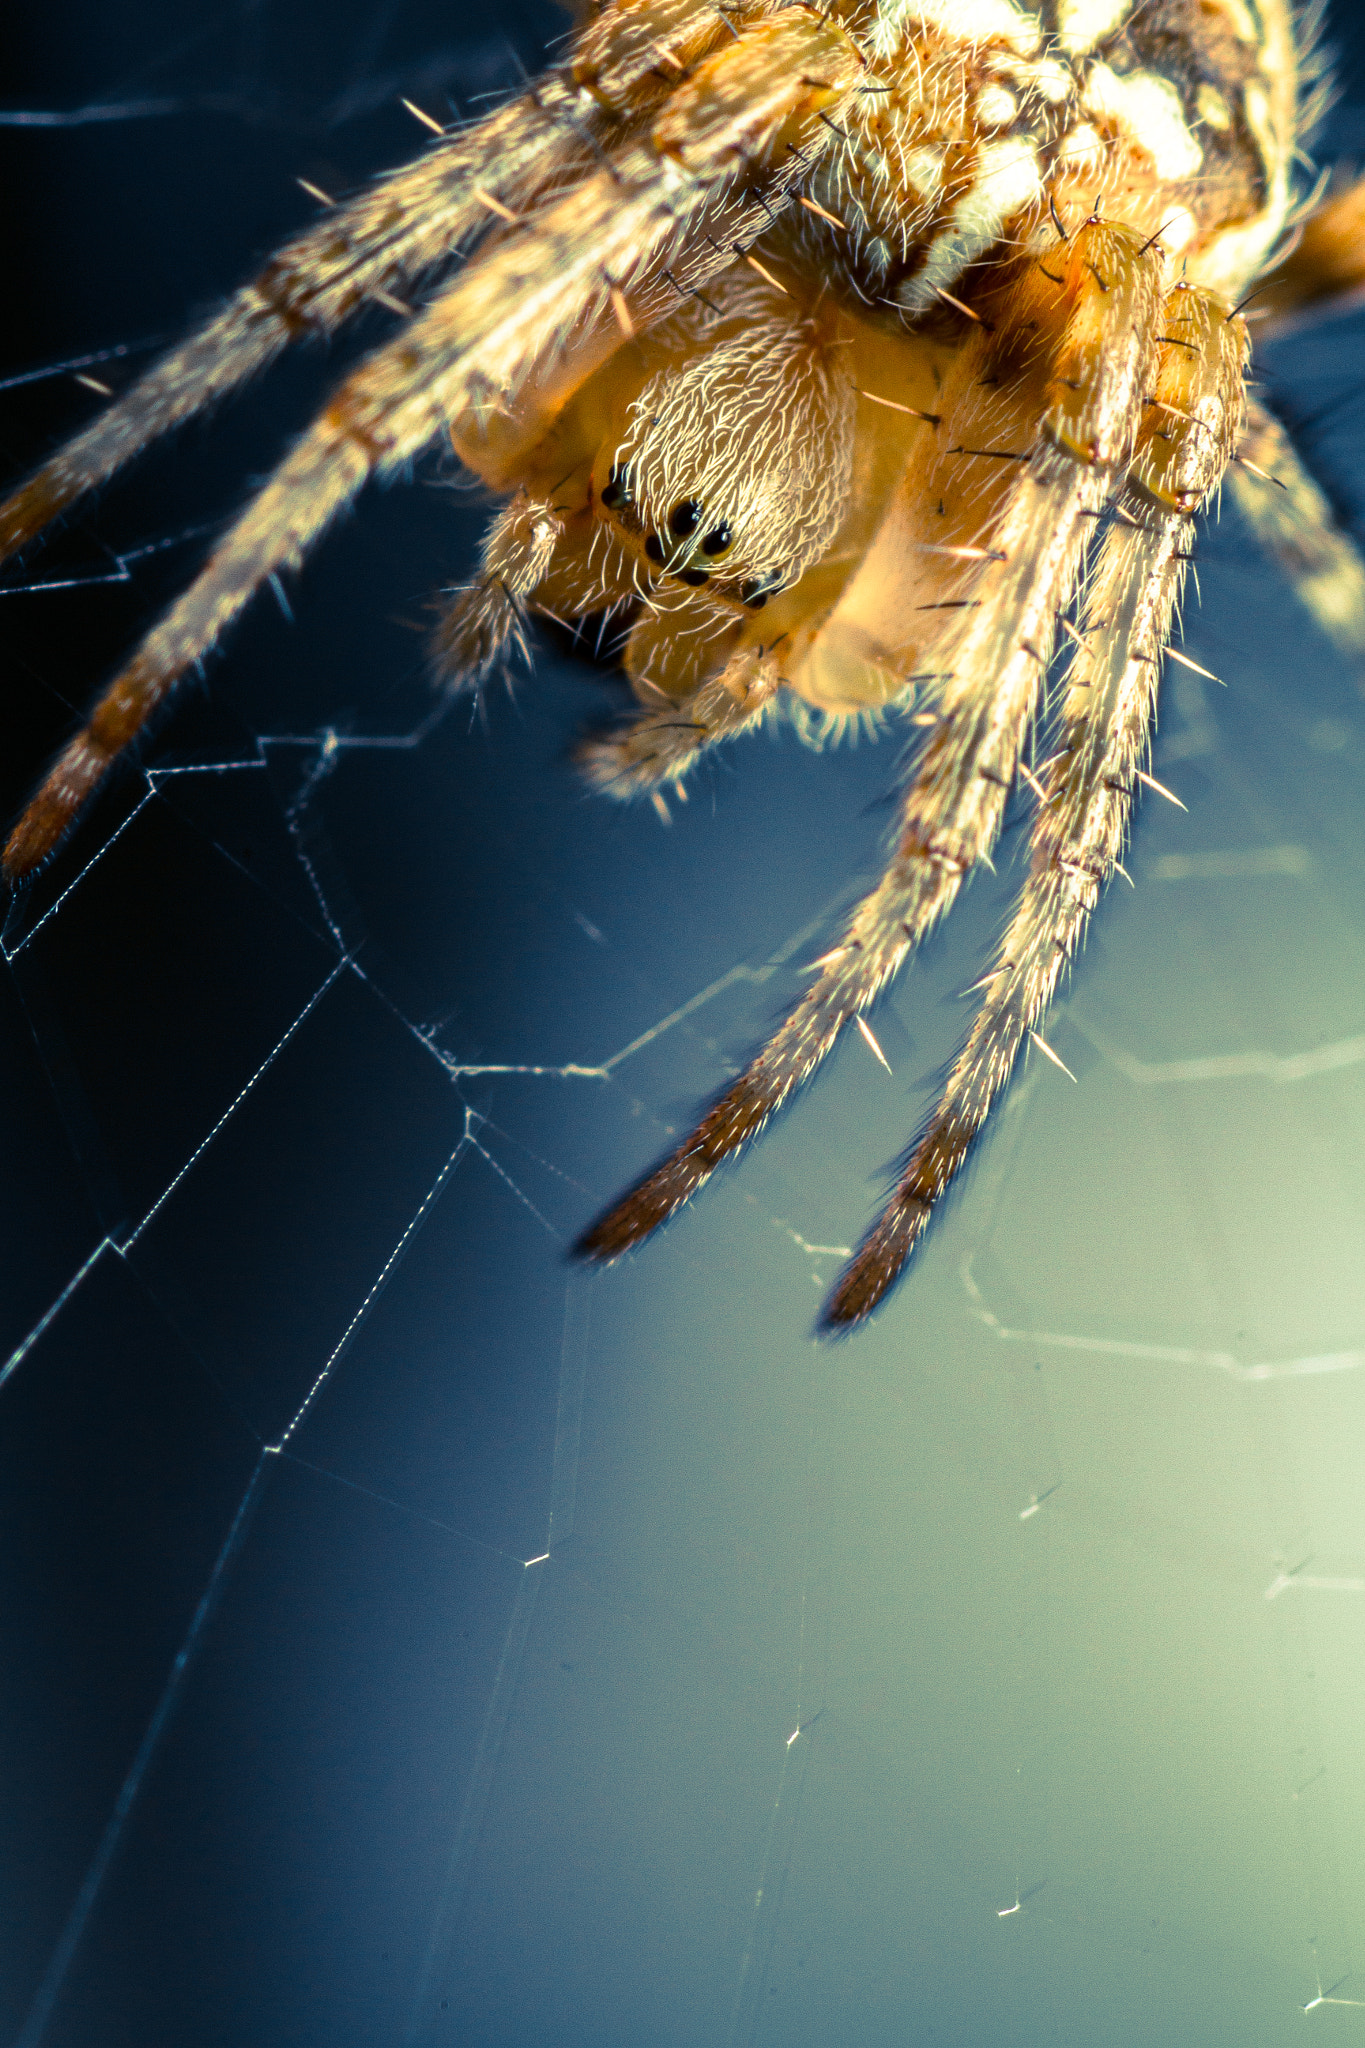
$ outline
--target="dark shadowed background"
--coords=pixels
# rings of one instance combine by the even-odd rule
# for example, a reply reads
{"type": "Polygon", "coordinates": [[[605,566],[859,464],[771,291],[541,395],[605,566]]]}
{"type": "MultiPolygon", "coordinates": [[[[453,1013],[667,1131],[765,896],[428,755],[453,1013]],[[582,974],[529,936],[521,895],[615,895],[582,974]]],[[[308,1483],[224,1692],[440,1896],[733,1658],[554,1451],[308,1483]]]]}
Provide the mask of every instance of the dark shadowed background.
{"type": "MultiPolygon", "coordinates": [[[[812,1316],[950,1052],[1013,878],[1012,846],[877,1014],[891,1078],[853,1033],[808,1099],[659,1242],[605,1277],[574,1273],[564,1248],[602,1201],[646,1164],[794,995],[832,917],[874,866],[895,781],[896,743],[814,755],[787,733],[746,740],[707,770],[670,824],[585,797],[566,758],[575,734],[625,708],[621,682],[545,649],[534,679],[432,723],[421,644],[430,592],[466,573],[484,510],[434,459],[404,488],[369,492],[278,603],[267,593],[5,923],[0,1432],[4,1463],[0,2040],[27,2048],[835,2048],[1140,2048],[1365,2039],[1365,698],[1228,509],[1202,544],[1185,645],[1226,687],[1171,669],[1155,769],[1189,813],[1154,799],[1049,1036],[1078,1081],[1034,1058],[912,1276],[871,1330],[836,1350],[812,1342],[812,1316]]],[[[421,144],[403,95],[444,119],[492,103],[564,28],[552,10],[258,1],[208,16],[152,0],[108,12],[72,0],[11,21],[1,143],[8,252],[0,460],[14,477],[99,405],[76,371],[115,387],[316,209],[296,179],[341,192],[421,144]]],[[[305,352],[81,509],[0,593],[6,816],[113,664],[353,355],[384,333],[382,315],[331,353],[305,352]]],[[[1263,352],[1348,517],[1365,513],[1362,318],[1263,352]]],[[[1327,153],[1365,155],[1365,76],[1356,60],[1327,153]]]]}

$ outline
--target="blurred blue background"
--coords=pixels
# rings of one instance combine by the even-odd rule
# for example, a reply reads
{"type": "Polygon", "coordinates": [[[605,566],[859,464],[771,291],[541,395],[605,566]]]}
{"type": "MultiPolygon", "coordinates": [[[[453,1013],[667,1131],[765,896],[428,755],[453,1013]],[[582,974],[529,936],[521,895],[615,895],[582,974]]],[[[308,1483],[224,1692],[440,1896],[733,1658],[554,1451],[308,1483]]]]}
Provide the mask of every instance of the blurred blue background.
{"type": "MultiPolygon", "coordinates": [[[[895,743],[813,755],[786,733],[744,741],[706,772],[670,824],[586,797],[566,758],[575,735],[625,708],[620,680],[543,648],[535,677],[433,727],[421,661],[428,596],[465,574],[485,509],[432,461],[408,488],[369,493],[277,604],[261,602],[119,780],[5,926],[0,1452],[4,1459],[0,2040],[27,2048],[545,2048],[1255,2045],[1365,2034],[1365,995],[1365,699],[1227,507],[1203,540],[1185,645],[1228,686],[1170,673],[1155,768],[1189,813],[1152,801],[1049,1036],[1080,1082],[1032,1061],[907,1283],[871,1329],[836,1350],[812,1342],[813,1314],[951,1051],[1017,870],[1003,859],[877,1013],[890,1078],[853,1033],[809,1097],[655,1245],[601,1277],[565,1263],[576,1230],[656,1154],[793,997],[831,919],[874,868],[895,780],[895,743]]],[[[9,38],[8,114],[0,128],[10,254],[0,456],[15,475],[96,407],[66,364],[115,386],[315,209],[295,179],[343,191],[422,141],[398,99],[474,112],[537,65],[563,17],[531,5],[486,23],[428,4],[241,5],[191,20],[161,4],[25,10],[9,38]]],[[[102,677],[377,323],[331,353],[306,352],[83,508],[3,594],[7,815],[102,677]]],[[[1365,510],[1359,316],[1262,352],[1348,518],[1365,510]]],[[[1365,148],[1360,26],[1340,8],[1346,91],[1326,151],[1365,148]]]]}

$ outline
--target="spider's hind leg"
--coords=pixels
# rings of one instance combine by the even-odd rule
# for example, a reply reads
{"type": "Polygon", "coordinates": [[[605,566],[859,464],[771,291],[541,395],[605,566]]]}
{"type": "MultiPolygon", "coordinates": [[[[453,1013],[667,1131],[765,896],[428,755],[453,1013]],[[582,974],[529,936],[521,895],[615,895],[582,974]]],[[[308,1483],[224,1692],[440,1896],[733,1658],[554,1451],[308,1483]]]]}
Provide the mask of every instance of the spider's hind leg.
{"type": "Polygon", "coordinates": [[[826,1329],[844,1328],[866,1317],[894,1282],[962,1164],[1077,949],[1095,904],[1121,853],[1154,714],[1160,660],[1183,575],[1194,511],[1224,472],[1241,422],[1246,330],[1211,299],[1189,291],[1167,300],[1165,341],[1137,455],[1090,583],[1080,651],[1071,666],[1057,754],[1041,772],[1031,868],[976,1018],[935,1109],[910,1151],[891,1199],[840,1278],[823,1311],[826,1329]]]}

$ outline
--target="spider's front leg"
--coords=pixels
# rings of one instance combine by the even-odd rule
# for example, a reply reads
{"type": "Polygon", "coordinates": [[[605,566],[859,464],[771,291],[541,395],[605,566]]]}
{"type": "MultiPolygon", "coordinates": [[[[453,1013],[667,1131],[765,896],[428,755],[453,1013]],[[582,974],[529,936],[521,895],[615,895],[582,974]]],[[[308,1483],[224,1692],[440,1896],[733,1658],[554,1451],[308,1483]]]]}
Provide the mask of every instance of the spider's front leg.
{"type": "Polygon", "coordinates": [[[885,1210],[836,1284],[822,1315],[826,1329],[842,1329],[865,1318],[894,1283],[985,1123],[993,1101],[1006,1084],[1021,1048],[1047,1008],[1123,848],[1154,715],[1161,659],[1189,553],[1193,514],[1227,467],[1241,426],[1247,346],[1244,324],[1204,294],[1180,288],[1165,303],[1157,367],[1139,444],[1088,588],[1080,647],[1071,665],[1056,754],[1041,772],[1031,868],[980,1009],[935,1110],[914,1144],[885,1210]]]}
{"type": "Polygon", "coordinates": [[[613,0],[583,33],[569,62],[475,127],[445,135],[416,162],[384,177],[284,245],[216,314],[167,354],[0,507],[0,560],[31,541],[58,513],[127,464],[155,440],[259,374],[293,341],[332,333],[372,303],[401,311],[404,290],[480,236],[537,213],[651,116],[688,69],[733,34],[724,21],[690,0],[613,0]]]}
{"type": "MultiPolygon", "coordinates": [[[[881,883],[861,902],[816,981],[766,1046],[669,1158],[587,1233],[578,1248],[585,1256],[609,1260],[639,1242],[695,1193],[720,1163],[750,1139],[828,1055],[846,1024],[871,1004],[954,901],[966,874],[994,843],[1052,650],[1057,620],[1075,585],[1090,519],[1100,514],[1132,445],[1142,410],[1160,302],[1161,255],[1127,231],[1091,220],[1061,250],[1058,269],[1030,260],[981,307],[981,323],[964,346],[944,423],[945,461],[978,459],[989,442],[993,390],[1005,380],[1033,395],[1036,440],[1031,451],[999,451],[1020,466],[1002,512],[979,536],[981,564],[968,593],[944,617],[957,622],[920,650],[918,660],[940,672],[940,715],[904,801],[896,849],[881,883]]],[[[938,470],[932,465],[922,476],[922,531],[932,532],[938,470]]]]}
{"type": "Polygon", "coordinates": [[[622,343],[621,319],[639,331],[660,320],[683,293],[729,266],[829,147],[821,116],[851,96],[863,71],[862,57],[842,27],[799,1],[773,18],[746,25],[671,90],[646,133],[478,259],[395,339],[350,376],[210,559],[205,569],[151,633],[97,706],[88,726],[64,750],[8,840],[3,863],[11,881],[28,873],[52,851],[104,774],[172,689],[272,574],[297,564],[316,536],[375,473],[393,474],[444,429],[467,464],[499,489],[514,481],[551,419],[622,343]]]}

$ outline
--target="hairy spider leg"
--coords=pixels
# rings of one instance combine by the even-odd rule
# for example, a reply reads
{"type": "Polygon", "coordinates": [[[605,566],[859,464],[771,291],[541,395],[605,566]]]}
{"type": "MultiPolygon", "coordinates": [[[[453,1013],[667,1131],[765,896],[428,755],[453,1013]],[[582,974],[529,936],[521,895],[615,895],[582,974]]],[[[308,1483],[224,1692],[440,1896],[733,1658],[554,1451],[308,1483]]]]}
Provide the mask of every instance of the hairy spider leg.
{"type": "Polygon", "coordinates": [[[732,244],[808,173],[828,134],[819,117],[854,90],[863,60],[839,26],[799,4],[742,32],[703,63],[667,101],[649,136],[567,195],[540,220],[490,250],[394,340],[348,379],[100,701],[87,727],[66,747],[10,836],[3,863],[11,881],[29,872],[52,851],[96,785],[173,687],[272,573],[296,565],[311,542],[375,472],[391,474],[446,426],[461,458],[494,485],[544,433],[545,421],[619,345],[612,294],[632,299],[638,326],[660,317],[672,294],[660,273],[671,264],[688,282],[701,282],[733,260],[733,246],[699,242],[706,226],[728,231],[732,244]],[[750,195],[766,186],[762,208],[750,195]]]}
{"type": "Polygon", "coordinates": [[[435,142],[420,160],[384,178],[281,247],[257,276],[45,465],[0,508],[0,560],[33,539],[59,512],[124,466],[155,440],[263,371],[287,345],[304,337],[330,334],[356,314],[456,255],[465,242],[531,210],[567,179],[581,175],[642,109],[653,111],[686,66],[731,34],[721,21],[689,0],[628,0],[605,11],[586,32],[572,63],[475,127],[435,142]]]}
{"type": "Polygon", "coordinates": [[[1183,578],[1195,510],[1224,473],[1241,426],[1247,346],[1245,327],[1218,302],[1196,291],[1172,292],[1163,311],[1158,367],[1142,437],[1088,589],[1081,650],[1073,662],[1062,712],[1059,751],[1047,768],[1034,824],[1031,868],[978,1012],[938,1103],[910,1150],[891,1198],[835,1285],[822,1313],[822,1326],[833,1332],[859,1322],[875,1308],[898,1277],[968,1153],[1081,942],[1091,914],[1123,848],[1155,710],[1161,656],[1183,578]]]}
{"type": "Polygon", "coordinates": [[[1083,558],[1087,519],[1101,511],[1113,489],[1112,471],[1126,456],[1138,428],[1160,297],[1161,258],[1127,230],[1092,221],[1072,235],[1058,285],[1034,262],[990,308],[990,324],[963,348],[965,399],[993,360],[1027,375],[1028,352],[1041,353],[1043,373],[1036,445],[1020,464],[972,589],[972,608],[945,615],[958,621],[936,645],[937,665],[947,671],[939,717],[906,796],[896,848],[880,883],[860,902],[818,978],[764,1048],[670,1157],[584,1235],[577,1248],[583,1256],[610,1260],[638,1243],[695,1193],[720,1163],[747,1142],[824,1060],[847,1023],[872,1003],[955,900],[964,876],[994,843],[1052,651],[1057,616],[1070,598],[1083,558]]]}
{"type": "Polygon", "coordinates": [[[1344,310],[1365,296],[1365,176],[1361,177],[1324,200],[1300,222],[1291,248],[1254,292],[1254,306],[1270,323],[1266,331],[1276,334],[1344,310]]]}
{"type": "Polygon", "coordinates": [[[1365,561],[1353,540],[1340,528],[1326,496],[1298,454],[1282,421],[1255,400],[1248,402],[1247,431],[1239,447],[1239,459],[1228,473],[1234,497],[1266,551],[1272,556],[1309,612],[1338,648],[1347,654],[1365,655],[1365,561]]]}

